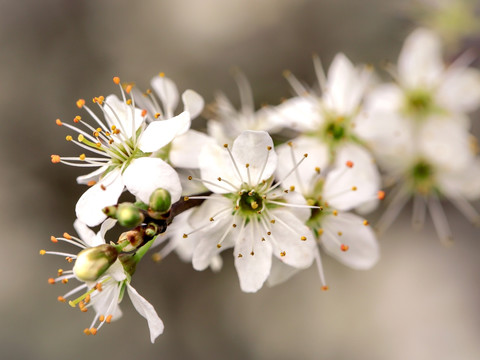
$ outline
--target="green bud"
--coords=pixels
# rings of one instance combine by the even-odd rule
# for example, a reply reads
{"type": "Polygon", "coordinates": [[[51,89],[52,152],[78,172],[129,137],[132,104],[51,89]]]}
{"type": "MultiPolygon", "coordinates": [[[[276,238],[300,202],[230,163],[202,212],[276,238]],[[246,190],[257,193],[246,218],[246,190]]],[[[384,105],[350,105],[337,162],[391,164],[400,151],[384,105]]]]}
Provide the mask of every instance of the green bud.
{"type": "Polygon", "coordinates": [[[116,211],[116,218],[121,226],[128,227],[135,227],[139,225],[144,221],[144,217],[142,213],[134,204],[130,203],[120,203],[116,211]]]}
{"type": "Polygon", "coordinates": [[[107,244],[103,244],[96,247],[83,249],[78,255],[73,270],[74,273],[77,278],[82,281],[95,281],[106,272],[111,265],[115,262],[118,256],[118,251],[114,246],[107,244]]]}
{"type": "Polygon", "coordinates": [[[171,197],[170,192],[166,190],[161,188],[157,188],[151,195],[149,199],[149,207],[152,212],[157,213],[165,213],[169,211],[171,206],[171,197]]]}
{"type": "Polygon", "coordinates": [[[135,230],[130,230],[132,231],[128,231],[121,234],[118,241],[118,245],[122,246],[122,251],[127,252],[131,251],[135,249],[140,246],[143,242],[143,238],[140,232],[135,230]]]}
{"type": "Polygon", "coordinates": [[[117,207],[118,206],[108,206],[102,209],[102,211],[109,217],[114,218],[116,217],[117,207]]]}

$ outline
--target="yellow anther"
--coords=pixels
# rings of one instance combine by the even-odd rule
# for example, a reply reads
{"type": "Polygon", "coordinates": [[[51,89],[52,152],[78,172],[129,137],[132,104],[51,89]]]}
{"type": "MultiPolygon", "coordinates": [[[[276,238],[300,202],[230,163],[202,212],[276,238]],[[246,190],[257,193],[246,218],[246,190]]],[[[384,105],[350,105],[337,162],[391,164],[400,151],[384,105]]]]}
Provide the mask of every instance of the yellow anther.
{"type": "Polygon", "coordinates": [[[83,161],[85,160],[86,156],[85,154],[81,154],[79,157],[80,160],[83,161]]]}
{"type": "Polygon", "coordinates": [[[42,250],[39,251],[40,256],[41,255],[45,255],[46,253],[46,251],[42,249],[42,250]]]}
{"type": "Polygon", "coordinates": [[[221,244],[217,244],[217,248],[221,248],[221,244]]]}
{"type": "Polygon", "coordinates": [[[344,234],[340,231],[339,231],[336,233],[340,236],[341,236],[344,234]]]}
{"type": "Polygon", "coordinates": [[[270,220],[271,223],[274,224],[275,224],[275,219],[270,220]]]}
{"type": "Polygon", "coordinates": [[[66,137],[66,141],[72,141],[73,139],[71,135],[67,135],[66,137]]]}
{"type": "Polygon", "coordinates": [[[84,99],[80,99],[76,101],[76,104],[78,108],[82,108],[85,104],[85,100],[84,99]]]}
{"type": "Polygon", "coordinates": [[[322,235],[324,231],[322,228],[321,228],[317,229],[317,231],[318,235],[322,235]]]}
{"type": "Polygon", "coordinates": [[[68,282],[68,280],[69,279],[66,278],[62,279],[62,283],[65,284],[69,283],[68,282]]]}
{"type": "Polygon", "coordinates": [[[246,163],[245,166],[247,168],[249,168],[250,164],[248,163],[246,163]]]}
{"type": "Polygon", "coordinates": [[[157,112],[157,114],[156,112],[154,116],[157,120],[161,115],[161,114],[157,112]]]}
{"type": "Polygon", "coordinates": [[[165,77],[165,73],[164,72],[160,72],[159,75],[159,77],[165,77]]]}
{"type": "Polygon", "coordinates": [[[77,139],[78,139],[79,142],[83,142],[84,140],[84,136],[81,134],[79,134],[77,139]]]}
{"type": "Polygon", "coordinates": [[[291,185],[293,186],[290,186],[290,189],[289,187],[290,191],[295,191],[295,186],[291,185]]]}
{"type": "Polygon", "coordinates": [[[56,119],[56,123],[58,126],[62,126],[63,124],[61,120],[60,119],[56,119]]]}
{"type": "Polygon", "coordinates": [[[364,220],[363,223],[364,226],[368,226],[369,224],[368,220],[364,220]]]}
{"type": "Polygon", "coordinates": [[[223,146],[224,148],[228,148],[228,144],[225,143],[223,146]]]}
{"type": "Polygon", "coordinates": [[[269,151],[273,149],[272,148],[271,146],[267,146],[267,150],[269,151]]]}
{"type": "Polygon", "coordinates": [[[280,256],[284,257],[286,254],[285,250],[284,252],[283,250],[281,253],[280,251],[280,256]]]}
{"type": "Polygon", "coordinates": [[[63,269],[58,269],[57,272],[58,276],[61,276],[63,273],[63,269]]]}
{"type": "Polygon", "coordinates": [[[59,155],[51,155],[51,162],[55,164],[58,163],[60,163],[61,160],[59,155]]]}
{"type": "Polygon", "coordinates": [[[300,238],[302,241],[306,241],[308,239],[304,236],[300,236],[302,237],[300,238]]]}
{"type": "Polygon", "coordinates": [[[183,238],[188,238],[188,235],[187,234],[183,234],[183,238]]]}
{"type": "Polygon", "coordinates": [[[251,204],[251,208],[255,210],[256,209],[257,209],[259,205],[258,204],[256,201],[253,201],[251,204]]]}
{"type": "Polygon", "coordinates": [[[336,210],[334,210],[333,213],[334,216],[337,216],[338,215],[338,211],[336,210]]]}
{"type": "Polygon", "coordinates": [[[130,99],[129,98],[126,102],[127,105],[131,105],[132,104],[132,100],[130,99]]]}
{"type": "Polygon", "coordinates": [[[65,303],[66,301],[66,299],[64,297],[60,296],[58,296],[57,299],[60,303],[61,302],[65,303]]]}
{"type": "Polygon", "coordinates": [[[99,321],[102,322],[105,320],[105,316],[104,315],[100,315],[99,317],[99,321]]]}
{"type": "Polygon", "coordinates": [[[320,167],[315,167],[315,172],[319,174],[321,171],[320,167]]]}
{"type": "Polygon", "coordinates": [[[352,191],[356,191],[357,189],[356,185],[355,187],[354,185],[351,189],[352,191]]]}
{"type": "Polygon", "coordinates": [[[187,196],[185,196],[184,199],[184,201],[189,201],[189,197],[187,196]]]}

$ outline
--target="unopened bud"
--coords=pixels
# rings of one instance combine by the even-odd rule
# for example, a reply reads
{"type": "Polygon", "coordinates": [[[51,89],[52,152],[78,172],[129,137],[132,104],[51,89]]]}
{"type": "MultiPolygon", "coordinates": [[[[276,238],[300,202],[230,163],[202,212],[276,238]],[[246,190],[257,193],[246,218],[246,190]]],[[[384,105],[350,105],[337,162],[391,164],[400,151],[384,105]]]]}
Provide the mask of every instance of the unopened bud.
{"type": "Polygon", "coordinates": [[[102,209],[102,211],[109,217],[114,218],[116,217],[117,207],[118,206],[108,206],[102,209]]]}
{"type": "Polygon", "coordinates": [[[114,246],[107,244],[103,244],[92,248],[87,248],[83,250],[78,254],[73,270],[74,273],[77,278],[82,281],[95,281],[107,271],[110,266],[115,262],[118,256],[118,251],[114,246]]]}
{"type": "Polygon", "coordinates": [[[151,195],[149,199],[149,206],[152,211],[158,213],[164,213],[168,212],[171,206],[171,197],[170,192],[166,190],[161,188],[157,188],[151,195]]]}
{"type": "Polygon", "coordinates": [[[126,227],[134,227],[140,225],[144,221],[144,217],[142,213],[134,204],[130,203],[122,203],[118,205],[115,217],[116,217],[120,225],[126,227]]]}
{"type": "Polygon", "coordinates": [[[132,231],[125,232],[120,235],[118,242],[124,252],[128,252],[133,250],[139,247],[143,242],[143,238],[139,231],[134,230],[130,230],[132,231]]]}

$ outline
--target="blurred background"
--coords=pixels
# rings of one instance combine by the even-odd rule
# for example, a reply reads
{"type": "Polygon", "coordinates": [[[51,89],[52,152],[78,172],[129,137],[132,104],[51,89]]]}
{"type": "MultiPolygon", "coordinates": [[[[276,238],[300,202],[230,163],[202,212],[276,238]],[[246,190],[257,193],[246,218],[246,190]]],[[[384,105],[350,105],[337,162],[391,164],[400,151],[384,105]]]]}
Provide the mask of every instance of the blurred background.
{"type": "MultiPolygon", "coordinates": [[[[176,82],[180,91],[191,87],[211,102],[214,92],[221,89],[237,102],[237,90],[228,70],[238,65],[250,79],[258,106],[264,102],[276,104],[291,91],[280,73],[287,68],[309,84],[314,81],[311,53],[318,53],[327,67],[336,52],[343,51],[354,63],[372,63],[378,68],[384,60],[396,61],[404,38],[415,26],[406,16],[410,3],[380,0],[230,0],[100,1],[60,0],[0,1],[0,164],[2,248],[0,302],[0,347],[3,359],[131,359],[136,358],[189,359],[480,359],[480,232],[448,204],[446,210],[456,241],[452,248],[441,246],[429,221],[421,232],[412,232],[408,209],[380,241],[383,256],[378,266],[367,272],[355,272],[324,256],[323,260],[330,291],[322,292],[316,270],[312,267],[282,285],[252,294],[241,293],[230,253],[224,252],[224,269],[218,274],[196,271],[173,255],[158,265],[148,259],[140,264],[132,284],[156,309],[167,329],[152,346],[145,320],[137,314],[127,298],[122,304],[124,319],[102,328],[98,335],[87,337],[81,331],[90,325],[94,313],[84,314],[55,299],[66,291],[63,285],[48,286],[47,281],[64,262],[59,258],[38,256],[39,249],[50,248],[50,236],[73,231],[74,204],[85,189],[74,182],[82,169],[50,164],[50,154],[76,155],[76,151],[64,139],[66,132],[55,125],[55,118],[69,120],[78,114],[74,101],[117,91],[111,80],[115,74],[146,89],[152,77],[162,71],[176,82]]],[[[478,113],[474,130],[479,134],[478,113]]]]}

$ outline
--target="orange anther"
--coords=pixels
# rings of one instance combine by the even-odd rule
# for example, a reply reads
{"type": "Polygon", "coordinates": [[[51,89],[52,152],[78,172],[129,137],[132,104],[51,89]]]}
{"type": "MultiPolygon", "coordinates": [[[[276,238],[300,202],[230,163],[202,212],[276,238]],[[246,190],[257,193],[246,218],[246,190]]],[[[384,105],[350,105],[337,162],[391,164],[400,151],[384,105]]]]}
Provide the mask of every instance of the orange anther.
{"type": "Polygon", "coordinates": [[[60,296],[58,296],[57,299],[60,303],[61,302],[65,303],[66,301],[66,299],[64,297],[60,296]]]}
{"type": "Polygon", "coordinates": [[[340,249],[344,252],[345,252],[349,250],[349,246],[344,244],[341,244],[340,249]]]}
{"type": "Polygon", "coordinates": [[[90,180],[87,184],[87,186],[91,187],[92,186],[96,184],[96,181],[92,180],[90,180]]]}
{"type": "Polygon", "coordinates": [[[77,100],[76,104],[78,108],[82,108],[85,104],[85,100],[84,99],[81,99],[77,100]]]}
{"type": "Polygon", "coordinates": [[[100,315],[99,317],[99,321],[102,322],[105,320],[105,316],[104,315],[100,315]]]}
{"type": "Polygon", "coordinates": [[[126,102],[127,105],[131,105],[132,104],[132,100],[130,99],[129,98],[126,102]]]}
{"type": "Polygon", "coordinates": [[[369,224],[368,220],[364,220],[363,223],[363,225],[368,226],[369,224]]]}
{"type": "Polygon", "coordinates": [[[142,110],[141,115],[143,117],[147,115],[147,110],[143,109],[145,110],[142,110]]]}
{"type": "Polygon", "coordinates": [[[81,120],[81,116],[78,116],[78,115],[72,120],[76,123],[77,123],[81,120]]]}
{"type": "Polygon", "coordinates": [[[164,72],[160,72],[159,75],[159,77],[165,77],[165,73],[164,72]]]}
{"type": "Polygon", "coordinates": [[[326,285],[324,285],[324,287],[323,285],[321,289],[324,291],[328,291],[329,289],[330,288],[326,285]]]}
{"type": "Polygon", "coordinates": [[[52,236],[51,236],[50,240],[52,241],[50,242],[57,243],[58,241],[58,239],[56,237],[52,236]]]}
{"type": "Polygon", "coordinates": [[[87,335],[91,335],[90,329],[86,328],[86,330],[85,328],[83,332],[87,335]]]}
{"type": "Polygon", "coordinates": [[[48,283],[53,285],[54,283],[55,285],[55,279],[53,278],[49,278],[48,281],[48,283]]]}
{"type": "Polygon", "coordinates": [[[385,192],[381,190],[379,192],[378,190],[377,196],[379,200],[383,200],[385,197],[385,192]]]}
{"type": "Polygon", "coordinates": [[[91,327],[90,332],[92,335],[96,335],[97,333],[97,329],[96,328],[92,328],[91,327]]]}
{"type": "Polygon", "coordinates": [[[58,269],[57,272],[58,276],[61,276],[63,273],[63,269],[58,269]]]}
{"type": "Polygon", "coordinates": [[[354,164],[352,161],[347,161],[346,164],[347,167],[352,168],[353,168],[354,164]]]}
{"type": "Polygon", "coordinates": [[[113,82],[118,85],[120,82],[120,78],[116,76],[114,77],[113,78],[113,82]]]}
{"type": "Polygon", "coordinates": [[[128,95],[130,93],[132,89],[132,85],[128,84],[130,85],[127,85],[126,89],[125,87],[125,91],[128,95]]]}
{"type": "Polygon", "coordinates": [[[63,235],[63,237],[69,240],[73,239],[72,238],[71,235],[70,235],[66,232],[64,232],[63,235]]]}
{"type": "Polygon", "coordinates": [[[70,257],[66,257],[66,259],[69,263],[73,262],[73,259],[70,257]]]}
{"type": "Polygon", "coordinates": [[[283,250],[281,253],[280,251],[280,256],[284,257],[286,254],[285,250],[284,252],[283,250]]]}
{"type": "Polygon", "coordinates": [[[100,187],[103,191],[106,191],[106,189],[105,185],[101,184],[100,187]]]}
{"type": "Polygon", "coordinates": [[[56,119],[56,123],[58,126],[62,126],[63,124],[61,120],[60,119],[56,119]]]}
{"type": "Polygon", "coordinates": [[[68,282],[68,280],[69,279],[66,278],[62,279],[62,283],[65,284],[69,283],[68,282]]]}
{"type": "Polygon", "coordinates": [[[108,323],[110,323],[112,319],[112,315],[108,315],[106,318],[105,322],[106,320],[106,323],[110,324],[108,323]]]}
{"type": "Polygon", "coordinates": [[[91,298],[90,294],[87,294],[84,301],[85,301],[86,304],[90,302],[91,298]]]}
{"type": "Polygon", "coordinates": [[[58,155],[51,155],[51,162],[55,164],[58,163],[60,163],[60,156],[58,155]]]}
{"type": "Polygon", "coordinates": [[[157,113],[153,116],[157,119],[162,115],[159,113],[157,113]]]}

